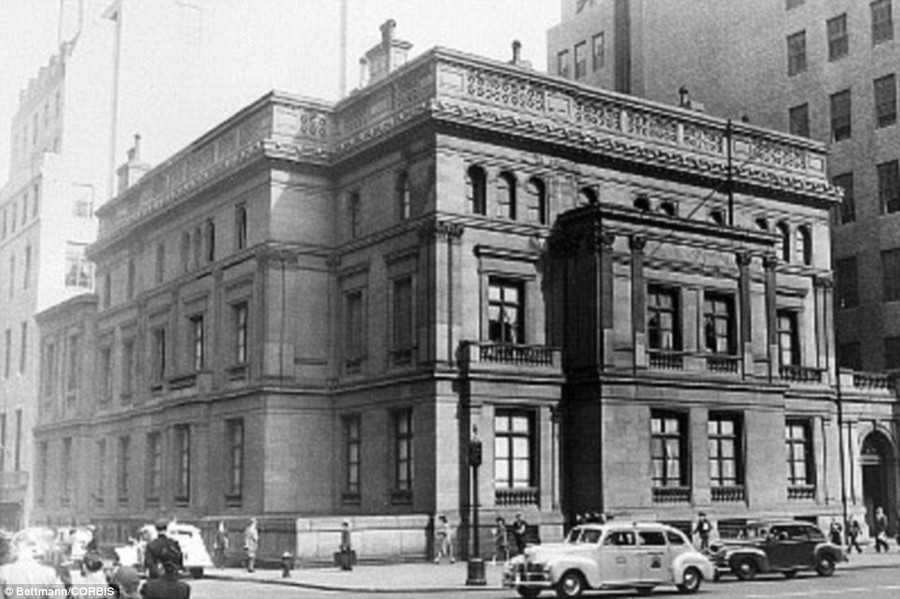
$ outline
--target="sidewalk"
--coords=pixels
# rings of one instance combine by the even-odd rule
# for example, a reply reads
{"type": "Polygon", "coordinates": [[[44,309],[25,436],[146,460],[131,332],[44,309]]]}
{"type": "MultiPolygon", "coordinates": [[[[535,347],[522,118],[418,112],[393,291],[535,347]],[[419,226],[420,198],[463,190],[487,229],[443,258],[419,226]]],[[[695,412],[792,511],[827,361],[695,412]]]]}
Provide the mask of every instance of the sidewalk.
{"type": "MultiPolygon", "coordinates": [[[[358,565],[351,571],[342,571],[334,567],[316,567],[292,569],[290,578],[282,578],[280,570],[258,570],[252,574],[238,568],[208,569],[204,575],[210,578],[258,582],[262,584],[289,585],[321,590],[380,593],[405,593],[416,594],[432,592],[498,590],[501,586],[503,567],[500,563],[493,567],[488,559],[485,564],[486,586],[466,586],[467,564],[463,562],[438,565],[428,562],[358,565]]],[[[893,545],[888,553],[876,554],[871,547],[866,547],[863,554],[854,553],[849,561],[838,564],[838,572],[849,569],[900,568],[900,549],[893,545]]]]}

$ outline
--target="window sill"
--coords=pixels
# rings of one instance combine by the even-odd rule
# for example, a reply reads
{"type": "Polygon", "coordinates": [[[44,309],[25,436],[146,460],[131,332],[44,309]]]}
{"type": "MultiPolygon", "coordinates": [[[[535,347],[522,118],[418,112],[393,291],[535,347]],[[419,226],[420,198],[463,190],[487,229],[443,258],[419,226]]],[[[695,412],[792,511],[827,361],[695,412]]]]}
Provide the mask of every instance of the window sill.
{"type": "Polygon", "coordinates": [[[240,363],[231,366],[226,369],[227,379],[232,382],[241,381],[245,381],[249,379],[249,364],[245,363],[240,363]]]}
{"type": "Polygon", "coordinates": [[[226,494],[225,497],[225,503],[226,507],[242,507],[242,495],[238,494],[226,494]]]}
{"type": "Polygon", "coordinates": [[[411,505],[413,497],[412,491],[393,491],[391,495],[391,505],[411,505]]]}
{"type": "Polygon", "coordinates": [[[341,497],[341,501],[343,505],[361,505],[361,493],[350,493],[344,492],[341,497]]]}

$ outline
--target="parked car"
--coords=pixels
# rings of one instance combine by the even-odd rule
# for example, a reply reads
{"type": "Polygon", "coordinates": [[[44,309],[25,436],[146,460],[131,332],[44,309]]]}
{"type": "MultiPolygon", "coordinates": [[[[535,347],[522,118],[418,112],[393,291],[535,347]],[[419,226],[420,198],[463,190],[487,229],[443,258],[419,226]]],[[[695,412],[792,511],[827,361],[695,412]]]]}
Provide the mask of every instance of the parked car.
{"type": "Polygon", "coordinates": [[[814,570],[821,576],[831,576],[838,562],[848,560],[843,548],[830,542],[819,528],[812,524],[798,521],[763,521],[750,524],[740,538],[720,541],[711,547],[711,557],[718,570],[733,573],[741,580],[751,580],[759,573],[778,572],[791,579],[801,570],[814,570]]]}
{"type": "MultiPolygon", "coordinates": [[[[195,578],[201,578],[204,573],[204,569],[212,567],[212,560],[205,546],[200,529],[192,525],[173,522],[168,525],[166,533],[168,537],[178,542],[182,552],[184,568],[195,578]]],[[[133,540],[130,544],[116,548],[120,563],[124,565],[131,565],[140,571],[144,570],[144,557],[147,543],[156,538],[156,529],[151,525],[146,525],[140,529],[140,539],[133,540]]]]}
{"type": "Polygon", "coordinates": [[[560,598],[579,597],[587,589],[635,589],[642,593],[650,593],[657,585],[674,584],[682,593],[692,593],[698,590],[703,579],[713,579],[716,569],[705,556],[694,549],[687,537],[679,530],[660,523],[627,523],[611,522],[606,524],[589,524],[573,527],[563,543],[550,544],[528,547],[524,554],[512,559],[503,579],[503,586],[516,589],[519,595],[527,599],[535,598],[544,590],[553,589],[560,598]]]}

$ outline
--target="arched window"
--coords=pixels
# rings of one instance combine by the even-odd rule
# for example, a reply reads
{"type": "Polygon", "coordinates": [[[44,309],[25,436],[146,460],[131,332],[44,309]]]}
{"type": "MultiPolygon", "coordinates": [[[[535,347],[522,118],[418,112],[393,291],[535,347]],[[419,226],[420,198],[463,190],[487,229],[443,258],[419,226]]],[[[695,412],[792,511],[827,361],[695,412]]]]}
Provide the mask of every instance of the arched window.
{"type": "Polygon", "coordinates": [[[714,223],[718,225],[725,225],[725,214],[723,210],[719,209],[715,209],[710,211],[710,220],[714,223]]]}
{"type": "Polygon", "coordinates": [[[547,220],[546,209],[546,188],[543,181],[536,177],[532,177],[526,182],[526,187],[528,218],[529,222],[540,224],[546,224],[547,220]]]}
{"type": "Polygon", "coordinates": [[[779,246],[777,250],[780,257],[784,262],[790,262],[791,256],[791,239],[789,226],[785,222],[781,222],[776,225],[776,230],[779,236],[779,246]]]}
{"type": "Polygon", "coordinates": [[[676,207],[674,203],[670,201],[663,201],[659,207],[660,212],[665,215],[672,217],[676,216],[676,207]]]}
{"type": "Polygon", "coordinates": [[[484,169],[477,165],[473,165],[468,168],[466,172],[466,190],[468,203],[473,214],[486,215],[486,175],[484,169]]]}
{"type": "Polygon", "coordinates": [[[650,202],[649,197],[645,194],[640,194],[634,199],[633,204],[634,208],[642,211],[646,212],[650,210],[650,202]]]}
{"type": "Polygon", "coordinates": [[[755,220],[756,227],[763,231],[769,231],[769,225],[768,220],[764,217],[760,217],[755,220]]]}
{"type": "Polygon", "coordinates": [[[799,263],[806,265],[811,265],[812,261],[811,233],[808,226],[801,226],[796,229],[795,238],[795,260],[799,263]]]}
{"type": "Polygon", "coordinates": [[[516,185],[514,176],[510,173],[504,172],[498,176],[497,183],[497,208],[496,217],[512,220],[516,219],[516,185]]]}
{"type": "Polygon", "coordinates": [[[410,218],[411,214],[411,196],[409,178],[407,172],[403,171],[399,175],[397,179],[397,187],[396,191],[397,199],[398,215],[400,220],[406,220],[410,218]]]}
{"type": "Polygon", "coordinates": [[[598,200],[596,191],[590,187],[584,187],[579,190],[578,199],[578,204],[579,206],[591,204],[596,204],[598,200]]]}

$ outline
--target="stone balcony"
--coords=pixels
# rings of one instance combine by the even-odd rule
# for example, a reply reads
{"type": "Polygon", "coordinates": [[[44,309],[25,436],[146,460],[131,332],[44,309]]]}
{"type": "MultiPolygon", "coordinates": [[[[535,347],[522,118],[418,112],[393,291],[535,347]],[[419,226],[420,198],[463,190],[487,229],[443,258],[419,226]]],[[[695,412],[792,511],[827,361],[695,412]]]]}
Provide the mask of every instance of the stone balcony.
{"type": "Polygon", "coordinates": [[[465,341],[460,344],[459,355],[459,361],[462,368],[472,371],[518,372],[539,375],[562,375],[561,356],[561,350],[557,348],[537,345],[526,345],[471,341],[465,341]]]}

